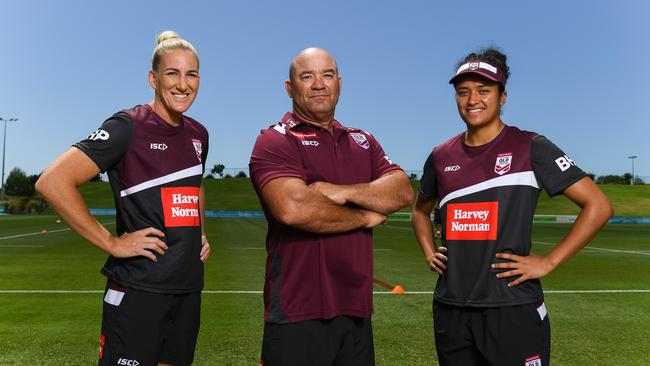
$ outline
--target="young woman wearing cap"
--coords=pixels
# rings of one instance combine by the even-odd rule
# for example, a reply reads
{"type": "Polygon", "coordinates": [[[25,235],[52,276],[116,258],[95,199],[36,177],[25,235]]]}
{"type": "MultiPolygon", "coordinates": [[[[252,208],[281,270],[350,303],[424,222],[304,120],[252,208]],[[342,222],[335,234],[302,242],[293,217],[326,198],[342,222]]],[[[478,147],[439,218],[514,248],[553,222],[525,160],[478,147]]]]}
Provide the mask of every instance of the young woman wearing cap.
{"type": "Polygon", "coordinates": [[[507,125],[501,119],[501,109],[507,99],[506,84],[510,73],[504,54],[492,47],[469,55],[460,63],[450,82],[454,86],[458,111],[466,126],[466,131],[435,147],[426,161],[417,199],[412,212],[414,230],[429,268],[439,274],[433,302],[435,341],[440,365],[516,365],[535,366],[548,365],[550,360],[550,325],[539,279],[550,273],[584,247],[613,214],[611,204],[601,191],[567,155],[543,136],[507,125]],[[581,211],[567,235],[545,255],[531,254],[531,229],[537,200],[542,188],[551,196],[563,194],[580,207],[581,211]],[[436,247],[431,227],[430,213],[437,203],[440,207],[443,227],[441,243],[436,247]]]}
{"type": "Polygon", "coordinates": [[[159,364],[188,365],[192,363],[199,327],[201,292],[203,285],[203,263],[209,255],[210,247],[205,236],[203,221],[204,208],[202,179],[208,148],[208,132],[200,123],[184,115],[196,98],[199,86],[199,62],[197,53],[189,42],[180,38],[174,31],[160,33],[153,55],[149,81],[155,96],[151,103],[120,111],[105,121],[100,128],[65,152],[42,174],[36,186],[57,213],[79,234],[109,255],[101,272],[108,278],[104,296],[99,358],[99,365],[152,365],[159,364]],[[113,235],[91,216],[77,188],[97,175],[101,171],[107,172],[115,196],[117,237],[113,235]]]}

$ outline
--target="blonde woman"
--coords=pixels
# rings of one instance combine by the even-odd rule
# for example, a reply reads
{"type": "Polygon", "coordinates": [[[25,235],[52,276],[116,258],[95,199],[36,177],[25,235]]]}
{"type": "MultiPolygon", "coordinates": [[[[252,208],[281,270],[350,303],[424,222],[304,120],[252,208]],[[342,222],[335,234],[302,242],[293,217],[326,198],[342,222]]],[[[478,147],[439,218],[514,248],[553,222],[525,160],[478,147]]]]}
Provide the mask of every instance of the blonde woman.
{"type": "Polygon", "coordinates": [[[208,149],[208,132],[200,123],[184,115],[195,100],[199,87],[199,58],[192,45],[172,31],[165,31],[158,36],[148,80],[155,93],[153,102],[120,111],[106,120],[101,127],[57,158],[43,173],[36,186],[50,204],[72,229],[110,256],[101,271],[108,279],[104,296],[99,358],[99,365],[188,365],[192,363],[199,327],[201,292],[203,285],[203,265],[210,252],[203,225],[204,195],[202,180],[208,149]],[[101,172],[107,172],[115,198],[117,233],[115,237],[91,216],[77,188],[101,172]]]}

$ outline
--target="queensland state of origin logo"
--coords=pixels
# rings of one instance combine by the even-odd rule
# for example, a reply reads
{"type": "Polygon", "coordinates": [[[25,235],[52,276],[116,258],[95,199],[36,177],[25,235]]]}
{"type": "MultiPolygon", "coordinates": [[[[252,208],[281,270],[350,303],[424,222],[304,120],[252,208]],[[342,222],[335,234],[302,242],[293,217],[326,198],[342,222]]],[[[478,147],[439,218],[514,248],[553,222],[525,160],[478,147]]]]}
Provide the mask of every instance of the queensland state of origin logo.
{"type": "Polygon", "coordinates": [[[370,146],[369,142],[364,134],[360,133],[356,133],[352,132],[354,133],[350,133],[356,143],[362,148],[367,150],[370,146]]]}
{"type": "Polygon", "coordinates": [[[502,175],[510,171],[512,162],[512,153],[510,152],[508,153],[502,153],[497,155],[494,171],[496,173],[499,175],[502,175]]]}
{"type": "Polygon", "coordinates": [[[202,149],[202,145],[201,141],[196,139],[192,139],[192,142],[197,155],[198,160],[201,162],[202,149]]]}

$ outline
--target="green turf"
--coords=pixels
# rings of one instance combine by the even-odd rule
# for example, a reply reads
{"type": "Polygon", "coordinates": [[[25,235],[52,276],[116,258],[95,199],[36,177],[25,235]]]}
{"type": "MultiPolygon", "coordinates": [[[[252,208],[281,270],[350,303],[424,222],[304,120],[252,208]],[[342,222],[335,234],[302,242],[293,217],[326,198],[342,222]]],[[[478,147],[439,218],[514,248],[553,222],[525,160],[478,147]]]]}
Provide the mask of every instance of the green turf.
{"type": "MultiPolygon", "coordinates": [[[[204,180],[206,191],[206,205],[207,209],[238,210],[262,210],[249,178],[232,178],[230,179],[208,179],[204,180]]],[[[627,186],[623,185],[598,185],[611,200],[615,210],[615,214],[619,216],[650,216],[650,185],[627,186]]],[[[83,185],[80,189],[89,207],[102,208],[113,208],[114,204],[109,184],[105,182],[90,182],[83,185]]],[[[579,208],[564,196],[549,198],[546,192],[541,192],[536,213],[552,215],[572,215],[579,213],[579,208]]],[[[417,189],[419,181],[411,181],[413,188],[417,189]]],[[[409,211],[410,207],[403,210],[409,211]]]]}
{"type": "MultiPolygon", "coordinates": [[[[608,225],[588,247],[543,281],[553,332],[552,365],[646,365],[650,327],[650,293],[553,293],[558,290],[650,290],[650,225],[608,225]]],[[[0,365],[87,365],[96,362],[102,299],[102,293],[51,294],[0,293],[0,365]]],[[[36,235],[0,240],[0,290],[102,290],[106,281],[98,272],[106,256],[70,231],[55,231],[67,228],[53,216],[0,216],[0,238],[28,233],[36,235]]],[[[196,365],[255,365],[259,358],[262,327],[262,299],[260,294],[225,294],[203,293],[202,325],[196,352],[196,365]]],[[[431,318],[431,295],[397,295],[377,294],[375,298],[375,313],[373,320],[377,365],[436,365],[431,318]]],[[[207,219],[207,232],[214,249],[206,267],[206,290],[261,291],[264,277],[264,220],[207,219]]],[[[436,275],[427,270],[408,223],[404,221],[393,221],[377,229],[375,235],[375,276],[390,283],[402,285],[407,291],[432,291],[436,275]]],[[[568,226],[559,224],[537,224],[534,228],[534,252],[541,254],[566,233],[568,226]]],[[[112,223],[112,218],[99,218],[103,222],[112,223]]],[[[379,286],[375,291],[386,291],[379,286]]]]}
{"type": "MultiPolygon", "coordinates": [[[[615,215],[620,216],[650,216],[650,185],[642,185],[630,186],[622,185],[607,184],[598,186],[610,200],[614,207],[615,215]]],[[[538,214],[579,214],[579,208],[563,195],[561,195],[551,198],[543,191],[540,195],[536,212],[538,214]]]]}

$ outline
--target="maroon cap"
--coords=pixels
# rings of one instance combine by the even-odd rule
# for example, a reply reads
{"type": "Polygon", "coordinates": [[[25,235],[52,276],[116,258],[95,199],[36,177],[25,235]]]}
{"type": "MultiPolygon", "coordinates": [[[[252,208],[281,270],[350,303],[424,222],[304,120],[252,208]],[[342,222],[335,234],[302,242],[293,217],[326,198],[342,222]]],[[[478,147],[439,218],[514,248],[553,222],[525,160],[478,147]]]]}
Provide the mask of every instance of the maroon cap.
{"type": "Polygon", "coordinates": [[[462,75],[469,74],[476,74],[484,77],[490,80],[500,83],[504,88],[506,84],[506,76],[502,69],[484,60],[471,60],[462,64],[458,69],[455,75],[449,81],[450,84],[455,84],[462,75]]]}

